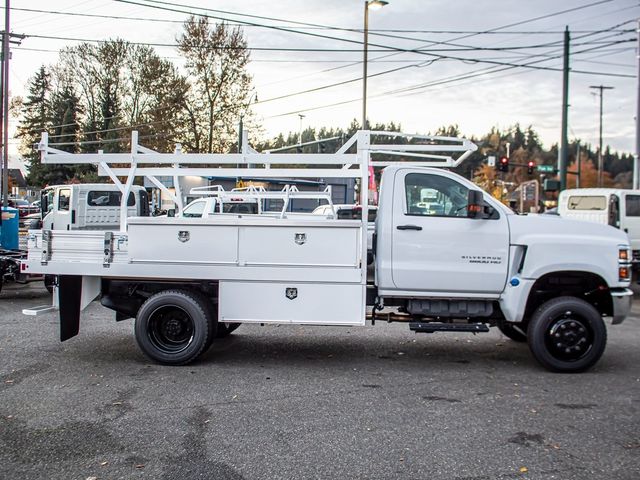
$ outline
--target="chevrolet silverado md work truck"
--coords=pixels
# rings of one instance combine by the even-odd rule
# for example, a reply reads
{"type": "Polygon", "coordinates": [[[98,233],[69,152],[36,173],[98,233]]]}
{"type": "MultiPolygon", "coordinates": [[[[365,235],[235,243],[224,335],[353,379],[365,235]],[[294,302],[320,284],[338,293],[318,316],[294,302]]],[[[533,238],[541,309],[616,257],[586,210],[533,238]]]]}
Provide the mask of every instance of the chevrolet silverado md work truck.
{"type": "MultiPolygon", "coordinates": [[[[245,136],[240,154],[182,154],[179,144],[173,154],[161,154],[139,145],[134,131],[130,153],[69,154],[49,147],[45,133],[39,147],[44,163],[92,163],[113,180],[127,200],[136,176],[144,176],[180,203],[180,193],[167,190],[157,177],[186,175],[245,178],[355,178],[366,187],[371,166],[383,169],[373,245],[373,268],[367,268],[368,195],[365,187],[360,190],[361,220],[336,219],[335,215],[289,214],[285,205],[281,212],[245,213],[232,212],[200,217],[128,217],[123,199],[119,231],[32,230],[28,237],[28,258],[23,267],[25,272],[57,275],[54,305],[24,311],[32,315],[59,309],[61,341],[78,334],[81,312],[95,298],[116,313],[116,320],[135,318],[135,337],[142,352],[157,362],[174,365],[192,363],[218,338],[226,336],[241,323],[360,326],[368,320],[404,322],[415,332],[485,332],[494,325],[513,340],[527,342],[534,357],[547,369],[563,372],[580,372],[594,365],[604,352],[607,334],[605,322],[622,323],[631,308],[630,272],[631,252],[627,234],[610,226],[567,220],[552,216],[519,216],[467,180],[447,169],[457,166],[477,148],[465,139],[361,131],[332,154],[261,154],[250,148],[245,136]],[[403,140],[403,144],[381,143],[388,136],[403,140]]],[[[278,193],[285,203],[299,195],[309,199],[315,193],[290,190],[278,193]]],[[[331,204],[330,194],[315,192],[331,204]]]]}

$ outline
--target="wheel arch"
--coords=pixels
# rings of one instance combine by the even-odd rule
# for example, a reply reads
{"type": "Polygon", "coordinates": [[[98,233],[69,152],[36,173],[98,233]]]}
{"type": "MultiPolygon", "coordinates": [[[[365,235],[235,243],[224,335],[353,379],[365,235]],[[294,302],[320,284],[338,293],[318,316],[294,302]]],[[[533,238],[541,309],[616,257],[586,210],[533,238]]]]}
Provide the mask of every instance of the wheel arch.
{"type": "Polygon", "coordinates": [[[613,301],[606,281],[599,275],[592,272],[577,270],[562,270],[544,274],[535,281],[529,290],[523,318],[526,322],[540,305],[555,298],[567,296],[571,296],[582,299],[590,304],[603,316],[613,316],[613,301]]]}

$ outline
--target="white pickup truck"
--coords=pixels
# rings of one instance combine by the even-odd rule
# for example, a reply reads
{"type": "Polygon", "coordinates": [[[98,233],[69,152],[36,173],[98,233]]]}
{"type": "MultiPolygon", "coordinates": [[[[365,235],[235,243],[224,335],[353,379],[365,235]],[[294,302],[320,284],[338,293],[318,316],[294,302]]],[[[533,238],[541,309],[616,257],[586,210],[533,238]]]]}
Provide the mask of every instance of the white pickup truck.
{"type": "MultiPolygon", "coordinates": [[[[243,322],[355,326],[378,320],[405,322],[413,332],[486,332],[493,325],[515,341],[527,341],[534,357],[547,369],[563,372],[582,372],[596,363],[606,349],[606,317],[614,324],[622,322],[631,310],[630,269],[631,252],[626,233],[608,226],[541,216],[518,216],[469,181],[441,167],[456,167],[477,147],[464,139],[413,136],[407,145],[372,143],[371,139],[398,133],[361,131],[334,154],[260,154],[244,146],[241,155],[160,154],[139,146],[133,137],[131,154],[69,154],[48,147],[46,136],[40,144],[44,163],[98,163],[101,171],[116,180],[119,175],[145,175],[153,181],[157,175],[192,175],[291,178],[348,177],[360,179],[360,185],[368,185],[369,166],[384,167],[374,240],[375,280],[368,283],[366,266],[368,205],[366,191],[361,193],[362,220],[337,220],[314,214],[303,218],[256,215],[215,215],[205,218],[123,218],[121,231],[100,232],[47,230],[30,232],[26,272],[58,275],[56,305],[23,311],[28,315],[59,309],[62,341],[78,334],[81,310],[97,297],[116,313],[116,321],[135,316],[135,337],[144,354],[160,363],[178,365],[192,362],[210,346],[214,338],[224,336],[243,322]],[[205,169],[189,165],[205,163],[220,166],[205,169]],[[388,161],[407,155],[411,162],[388,161]],[[132,162],[125,168],[111,165],[132,162]],[[357,153],[347,153],[356,144],[357,153]],[[306,168],[289,168],[302,163],[306,168]]],[[[120,186],[125,197],[132,178],[120,186]]]]}

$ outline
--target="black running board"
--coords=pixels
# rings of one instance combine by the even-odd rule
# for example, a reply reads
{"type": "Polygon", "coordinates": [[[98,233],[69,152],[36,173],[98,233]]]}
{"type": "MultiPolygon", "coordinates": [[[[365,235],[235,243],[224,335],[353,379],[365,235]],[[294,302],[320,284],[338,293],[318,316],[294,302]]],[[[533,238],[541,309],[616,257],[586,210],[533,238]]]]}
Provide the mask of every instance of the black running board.
{"type": "Polygon", "coordinates": [[[413,322],[409,324],[410,330],[417,332],[424,333],[447,332],[465,332],[482,333],[489,332],[489,327],[483,323],[455,324],[457,323],[429,323],[413,322]]]}

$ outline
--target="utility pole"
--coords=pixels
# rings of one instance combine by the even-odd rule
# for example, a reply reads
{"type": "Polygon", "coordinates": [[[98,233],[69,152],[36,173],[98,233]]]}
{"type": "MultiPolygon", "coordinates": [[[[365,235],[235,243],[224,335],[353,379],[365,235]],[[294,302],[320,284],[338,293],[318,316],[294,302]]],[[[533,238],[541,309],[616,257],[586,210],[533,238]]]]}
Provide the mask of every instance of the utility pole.
{"type": "Polygon", "coordinates": [[[2,204],[4,208],[8,208],[8,157],[9,153],[8,148],[8,135],[9,113],[8,109],[9,103],[9,66],[10,52],[9,48],[10,34],[10,0],[6,0],[5,11],[5,31],[3,37],[2,61],[3,61],[2,97],[3,109],[3,159],[2,186],[3,200],[2,204]]]}
{"type": "Polygon", "coordinates": [[[369,4],[368,0],[365,0],[364,5],[364,27],[363,58],[363,89],[362,112],[362,124],[361,129],[366,131],[367,110],[366,106],[367,88],[367,82],[368,44],[368,16],[369,4]]]}
{"type": "Polygon", "coordinates": [[[576,180],[576,188],[580,188],[581,174],[581,159],[580,146],[580,142],[581,141],[577,140],[576,163],[577,167],[576,180]]]}
{"type": "Polygon", "coordinates": [[[568,152],[568,100],[569,78],[569,53],[570,35],[568,27],[566,25],[564,35],[563,71],[562,107],[561,143],[558,162],[558,168],[560,175],[560,190],[566,190],[567,176],[568,152]]]}
{"type": "Polygon", "coordinates": [[[598,165],[598,187],[602,187],[603,171],[603,91],[613,89],[614,87],[600,85],[598,86],[590,86],[591,89],[595,89],[599,90],[599,101],[600,99],[599,108],[599,142],[598,165]]]}
{"type": "Polygon", "coordinates": [[[640,162],[640,18],[637,24],[636,34],[637,32],[637,45],[636,49],[637,67],[637,81],[636,104],[636,134],[635,155],[633,173],[633,183],[632,188],[636,189],[640,188],[640,172],[639,174],[640,162]]]}

